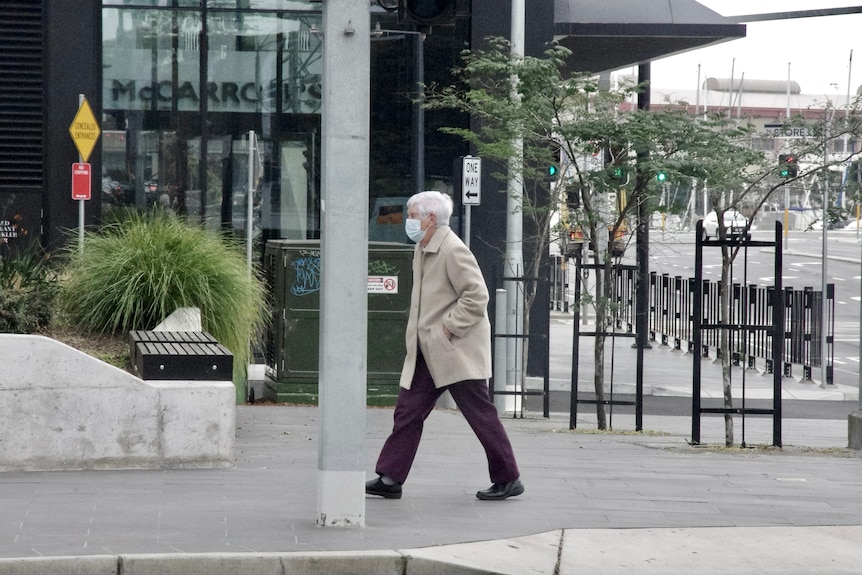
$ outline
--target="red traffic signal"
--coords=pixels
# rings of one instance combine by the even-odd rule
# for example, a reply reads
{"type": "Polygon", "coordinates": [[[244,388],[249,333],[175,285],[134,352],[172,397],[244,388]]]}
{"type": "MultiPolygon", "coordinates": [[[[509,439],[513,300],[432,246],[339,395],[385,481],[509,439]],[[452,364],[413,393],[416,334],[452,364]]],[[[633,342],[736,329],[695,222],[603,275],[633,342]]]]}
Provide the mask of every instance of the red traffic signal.
{"type": "Polygon", "coordinates": [[[792,154],[781,154],[779,157],[779,175],[783,178],[790,178],[797,177],[798,173],[798,169],[797,156],[792,154]]]}

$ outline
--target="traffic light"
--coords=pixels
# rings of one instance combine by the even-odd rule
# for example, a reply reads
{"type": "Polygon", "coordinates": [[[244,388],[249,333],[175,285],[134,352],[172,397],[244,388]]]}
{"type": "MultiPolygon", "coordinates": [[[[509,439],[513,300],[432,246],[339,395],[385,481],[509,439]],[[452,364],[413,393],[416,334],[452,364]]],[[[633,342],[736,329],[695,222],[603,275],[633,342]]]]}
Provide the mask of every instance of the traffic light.
{"type": "Polygon", "coordinates": [[[559,169],[557,165],[552,164],[547,166],[546,171],[546,177],[547,181],[556,181],[558,177],[559,173],[559,169]]]}
{"type": "Polygon", "coordinates": [[[565,253],[567,257],[576,257],[581,253],[584,242],[584,234],[580,227],[576,227],[568,231],[565,243],[565,253]]]}
{"type": "Polygon", "coordinates": [[[400,22],[413,22],[418,24],[427,26],[451,23],[454,20],[456,0],[399,0],[398,9],[400,22]]]}
{"type": "Polygon", "coordinates": [[[666,182],[668,178],[667,173],[663,171],[659,171],[656,175],[656,180],[660,183],[664,183],[666,182]]]}
{"type": "Polygon", "coordinates": [[[569,212],[570,216],[578,211],[580,204],[580,192],[578,188],[574,186],[570,186],[566,191],[566,207],[569,212]]]}
{"type": "Polygon", "coordinates": [[[625,167],[618,165],[614,165],[611,169],[611,180],[617,183],[624,184],[627,182],[627,173],[625,167]]]}
{"type": "Polygon", "coordinates": [[[862,161],[858,160],[855,160],[850,163],[846,169],[845,180],[845,184],[856,184],[857,186],[862,183],[862,161]]]}
{"type": "Polygon", "coordinates": [[[786,179],[797,177],[798,173],[798,169],[797,156],[790,154],[781,154],[779,157],[779,176],[786,179]]]}

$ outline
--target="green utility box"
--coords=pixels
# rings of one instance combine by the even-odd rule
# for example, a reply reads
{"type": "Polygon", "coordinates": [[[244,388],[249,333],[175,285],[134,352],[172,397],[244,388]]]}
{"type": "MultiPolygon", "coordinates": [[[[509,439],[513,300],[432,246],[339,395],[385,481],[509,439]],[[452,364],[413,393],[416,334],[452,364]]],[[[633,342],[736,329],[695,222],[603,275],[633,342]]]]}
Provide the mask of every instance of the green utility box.
{"type": "MultiPolygon", "coordinates": [[[[282,403],[316,404],[318,399],[320,306],[320,240],[272,240],[267,242],[265,252],[265,271],[273,296],[272,322],[267,344],[267,375],[264,393],[266,399],[282,403]]],[[[404,337],[409,311],[412,282],[413,245],[370,241],[368,256],[368,326],[367,389],[369,405],[393,405],[397,397],[400,374],[405,354],[404,337]]]]}

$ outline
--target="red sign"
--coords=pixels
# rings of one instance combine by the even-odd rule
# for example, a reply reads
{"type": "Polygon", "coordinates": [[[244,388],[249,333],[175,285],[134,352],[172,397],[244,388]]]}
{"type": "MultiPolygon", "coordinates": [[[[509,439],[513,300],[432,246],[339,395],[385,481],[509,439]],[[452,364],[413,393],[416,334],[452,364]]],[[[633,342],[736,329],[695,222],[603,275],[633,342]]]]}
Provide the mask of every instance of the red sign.
{"type": "Polygon", "coordinates": [[[72,200],[91,200],[91,188],[92,184],[91,171],[91,165],[88,163],[72,163],[72,200]]]}

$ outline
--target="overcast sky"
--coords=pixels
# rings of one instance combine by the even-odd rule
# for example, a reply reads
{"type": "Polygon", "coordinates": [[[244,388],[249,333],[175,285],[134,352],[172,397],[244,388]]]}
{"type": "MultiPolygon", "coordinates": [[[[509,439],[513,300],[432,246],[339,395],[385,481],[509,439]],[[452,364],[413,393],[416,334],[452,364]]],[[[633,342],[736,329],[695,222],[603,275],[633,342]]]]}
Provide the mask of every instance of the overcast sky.
{"type": "MultiPolygon", "coordinates": [[[[845,98],[848,87],[848,71],[851,72],[850,85],[851,99],[862,82],[862,14],[748,23],[746,38],[732,41],[653,62],[651,72],[653,87],[696,90],[699,63],[701,67],[701,81],[707,77],[729,78],[733,66],[735,79],[744,73],[745,79],[787,80],[789,62],[791,79],[799,83],[803,93],[845,98]],[[853,49],[853,66],[848,64],[853,49]]],[[[754,14],[862,5],[862,1],[817,0],[697,0],[703,5],[723,15],[754,14]]]]}

